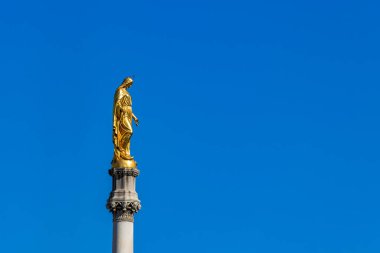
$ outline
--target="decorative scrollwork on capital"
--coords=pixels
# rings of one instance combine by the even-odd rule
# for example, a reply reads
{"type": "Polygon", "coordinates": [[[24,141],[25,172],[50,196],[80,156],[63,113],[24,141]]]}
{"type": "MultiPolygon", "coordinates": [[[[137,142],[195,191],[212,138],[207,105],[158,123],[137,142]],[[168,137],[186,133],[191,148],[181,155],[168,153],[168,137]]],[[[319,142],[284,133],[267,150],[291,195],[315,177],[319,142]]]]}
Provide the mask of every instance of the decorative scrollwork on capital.
{"type": "Polygon", "coordinates": [[[107,203],[107,209],[108,209],[112,212],[113,212],[114,221],[128,221],[133,222],[133,217],[135,212],[136,213],[141,209],[141,205],[139,201],[111,201],[107,203]]]}
{"type": "Polygon", "coordinates": [[[130,176],[137,177],[139,174],[139,170],[135,168],[131,169],[127,168],[113,168],[109,170],[109,174],[112,176],[130,176]]]}
{"type": "Polygon", "coordinates": [[[134,222],[134,213],[129,210],[115,210],[117,211],[113,212],[113,221],[116,222],[126,221],[130,222],[134,222]]]}

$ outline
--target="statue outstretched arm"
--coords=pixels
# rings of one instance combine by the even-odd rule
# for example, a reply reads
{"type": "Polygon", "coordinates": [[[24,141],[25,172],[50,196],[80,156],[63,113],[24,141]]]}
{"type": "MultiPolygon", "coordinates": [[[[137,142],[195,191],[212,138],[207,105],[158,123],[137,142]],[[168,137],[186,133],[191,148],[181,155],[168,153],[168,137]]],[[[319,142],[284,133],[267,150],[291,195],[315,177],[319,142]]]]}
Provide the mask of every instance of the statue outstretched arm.
{"type": "Polygon", "coordinates": [[[133,120],[135,121],[136,126],[138,126],[139,122],[138,118],[132,113],[133,120]]]}

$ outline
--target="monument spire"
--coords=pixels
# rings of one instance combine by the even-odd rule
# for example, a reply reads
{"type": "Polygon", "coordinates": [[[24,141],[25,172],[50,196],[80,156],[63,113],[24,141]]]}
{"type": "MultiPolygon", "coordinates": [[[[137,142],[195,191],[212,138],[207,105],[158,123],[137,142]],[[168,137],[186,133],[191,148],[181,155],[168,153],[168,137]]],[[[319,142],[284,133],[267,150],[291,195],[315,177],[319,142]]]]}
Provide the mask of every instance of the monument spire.
{"type": "Polygon", "coordinates": [[[112,253],[133,253],[133,236],[134,214],[138,212],[141,207],[135,187],[136,183],[136,177],[140,174],[137,168],[137,164],[130,152],[130,140],[133,134],[132,123],[134,121],[137,127],[139,121],[132,111],[132,99],[127,89],[132,86],[133,82],[132,78],[127,77],[117,89],[114,96],[113,115],[113,133],[114,155],[111,163],[113,167],[108,171],[112,178],[112,190],[107,202],[107,207],[113,215],[113,236],[112,253]]]}

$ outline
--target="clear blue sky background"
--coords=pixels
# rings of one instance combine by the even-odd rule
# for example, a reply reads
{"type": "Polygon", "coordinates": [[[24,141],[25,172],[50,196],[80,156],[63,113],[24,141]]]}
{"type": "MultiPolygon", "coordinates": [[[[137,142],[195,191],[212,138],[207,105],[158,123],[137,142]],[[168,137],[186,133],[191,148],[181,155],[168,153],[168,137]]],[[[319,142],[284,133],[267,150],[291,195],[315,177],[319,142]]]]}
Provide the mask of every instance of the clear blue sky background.
{"type": "Polygon", "coordinates": [[[0,10],[0,52],[1,164],[0,252],[24,253],[111,252],[112,218],[104,207],[111,188],[111,179],[107,174],[112,156],[111,117],[114,88],[129,74],[137,75],[132,90],[134,109],[142,124],[135,131],[132,150],[141,171],[137,188],[143,207],[135,222],[135,252],[186,252],[335,253],[376,253],[380,251],[379,159],[380,127],[379,112],[380,22],[378,1],[200,1],[16,1],[2,2],[0,10]]]}

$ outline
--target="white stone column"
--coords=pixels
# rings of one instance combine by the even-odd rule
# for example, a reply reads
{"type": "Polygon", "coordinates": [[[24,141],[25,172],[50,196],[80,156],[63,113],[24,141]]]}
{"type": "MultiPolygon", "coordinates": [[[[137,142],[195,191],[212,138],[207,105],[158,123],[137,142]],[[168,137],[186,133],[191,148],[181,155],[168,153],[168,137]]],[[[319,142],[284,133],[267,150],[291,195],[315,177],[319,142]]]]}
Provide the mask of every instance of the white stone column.
{"type": "Polygon", "coordinates": [[[133,227],[134,223],[133,222],[125,221],[114,221],[113,224],[113,246],[112,253],[133,253],[133,227]]]}
{"type": "Polygon", "coordinates": [[[135,187],[136,178],[140,172],[135,168],[113,168],[109,170],[109,172],[113,179],[112,184],[112,191],[107,203],[107,207],[113,214],[113,238],[112,253],[133,253],[133,236],[134,218],[134,214],[139,211],[141,207],[135,187]]]}

